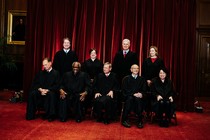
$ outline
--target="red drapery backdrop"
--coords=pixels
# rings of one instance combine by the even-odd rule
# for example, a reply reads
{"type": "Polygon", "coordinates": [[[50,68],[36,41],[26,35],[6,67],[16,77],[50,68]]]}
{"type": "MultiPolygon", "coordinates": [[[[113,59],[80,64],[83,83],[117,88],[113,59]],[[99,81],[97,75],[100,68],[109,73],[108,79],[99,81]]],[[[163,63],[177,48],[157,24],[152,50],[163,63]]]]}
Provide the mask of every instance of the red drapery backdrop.
{"type": "Polygon", "coordinates": [[[62,39],[65,37],[70,37],[72,44],[71,48],[76,51],[80,62],[82,62],[89,56],[88,51],[89,49],[95,47],[98,51],[98,58],[104,62],[108,61],[112,62],[116,52],[121,49],[121,42],[123,38],[129,38],[131,41],[131,50],[136,52],[139,56],[140,64],[141,67],[142,62],[148,55],[148,49],[150,45],[156,45],[159,49],[160,56],[164,61],[166,66],[170,72],[170,77],[173,81],[176,89],[179,94],[178,107],[183,110],[188,110],[193,108],[194,97],[195,93],[195,23],[196,15],[195,10],[196,4],[195,0],[110,0],[39,0],[29,0],[28,2],[27,25],[27,33],[25,54],[24,77],[24,90],[26,96],[35,73],[41,69],[41,65],[43,57],[48,57],[53,58],[54,54],[59,50],[62,49],[62,39]]]}

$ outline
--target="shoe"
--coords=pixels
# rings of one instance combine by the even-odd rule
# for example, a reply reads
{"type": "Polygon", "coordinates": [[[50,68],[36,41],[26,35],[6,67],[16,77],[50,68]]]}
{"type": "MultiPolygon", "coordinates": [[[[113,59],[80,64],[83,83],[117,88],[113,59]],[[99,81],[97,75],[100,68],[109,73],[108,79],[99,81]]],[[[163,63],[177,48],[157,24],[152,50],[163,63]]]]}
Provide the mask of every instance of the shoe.
{"type": "Polygon", "coordinates": [[[169,127],[169,121],[168,120],[164,120],[164,124],[163,127],[169,127]]]}
{"type": "Polygon", "coordinates": [[[48,119],[47,115],[45,114],[43,114],[42,117],[43,121],[44,120],[48,119]]]}
{"type": "Polygon", "coordinates": [[[26,117],[26,120],[34,120],[36,118],[34,117],[26,117]]]}
{"type": "Polygon", "coordinates": [[[101,117],[97,119],[97,122],[103,122],[103,118],[101,117]]]}
{"type": "Polygon", "coordinates": [[[66,119],[60,119],[60,122],[66,122],[66,119]]]}
{"type": "Polygon", "coordinates": [[[55,120],[53,119],[55,118],[51,117],[49,119],[48,117],[48,122],[51,122],[55,120]]]}
{"type": "Polygon", "coordinates": [[[129,128],[132,126],[126,121],[123,121],[122,124],[124,127],[129,128]]]}
{"type": "Polygon", "coordinates": [[[164,127],[164,122],[165,121],[161,120],[160,119],[159,124],[160,127],[164,127]]]}
{"type": "Polygon", "coordinates": [[[77,119],[76,122],[79,123],[82,121],[79,119],[77,119]]]}
{"type": "Polygon", "coordinates": [[[140,121],[137,126],[139,128],[143,128],[143,123],[144,122],[140,121]]]}
{"type": "Polygon", "coordinates": [[[108,120],[104,120],[104,124],[107,124],[105,125],[109,124],[109,121],[108,120]]]}

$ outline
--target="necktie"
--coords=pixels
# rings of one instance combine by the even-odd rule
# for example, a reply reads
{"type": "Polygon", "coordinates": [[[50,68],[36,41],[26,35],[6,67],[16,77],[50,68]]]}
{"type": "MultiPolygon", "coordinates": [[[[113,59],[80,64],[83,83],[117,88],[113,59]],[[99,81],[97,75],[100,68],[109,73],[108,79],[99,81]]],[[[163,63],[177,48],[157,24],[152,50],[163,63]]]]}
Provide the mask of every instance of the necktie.
{"type": "Polygon", "coordinates": [[[126,52],[124,52],[123,56],[124,54],[124,59],[126,56],[126,52]]]}

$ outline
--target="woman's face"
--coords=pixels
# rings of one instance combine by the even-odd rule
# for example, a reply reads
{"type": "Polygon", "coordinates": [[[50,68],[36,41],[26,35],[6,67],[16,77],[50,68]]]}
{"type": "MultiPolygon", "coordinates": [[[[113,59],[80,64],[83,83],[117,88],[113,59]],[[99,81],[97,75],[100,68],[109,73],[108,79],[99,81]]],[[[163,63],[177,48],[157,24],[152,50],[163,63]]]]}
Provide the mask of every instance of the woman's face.
{"type": "Polygon", "coordinates": [[[156,56],[156,52],[157,53],[154,48],[151,48],[150,51],[150,56],[152,57],[156,56]]]}
{"type": "Polygon", "coordinates": [[[159,76],[161,80],[165,80],[166,76],[166,73],[162,70],[160,70],[159,75],[159,76]]]}
{"type": "Polygon", "coordinates": [[[92,59],[96,59],[97,55],[95,50],[93,50],[92,52],[91,50],[90,57],[92,59]]]}

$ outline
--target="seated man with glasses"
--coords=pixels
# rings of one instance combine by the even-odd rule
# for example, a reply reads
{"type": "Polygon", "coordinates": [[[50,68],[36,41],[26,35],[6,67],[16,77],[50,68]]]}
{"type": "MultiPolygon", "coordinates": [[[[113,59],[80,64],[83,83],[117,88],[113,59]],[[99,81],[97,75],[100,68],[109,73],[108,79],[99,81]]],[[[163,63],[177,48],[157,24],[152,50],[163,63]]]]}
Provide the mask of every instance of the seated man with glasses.
{"type": "Polygon", "coordinates": [[[122,90],[124,97],[125,101],[122,118],[122,125],[129,128],[130,127],[131,127],[130,123],[128,121],[128,114],[131,112],[129,111],[134,111],[138,117],[138,121],[137,126],[139,128],[143,128],[142,114],[143,110],[143,98],[145,94],[146,90],[146,80],[138,75],[139,71],[139,66],[135,64],[133,65],[132,65],[130,70],[133,73],[123,78],[122,86],[122,90]]]}

